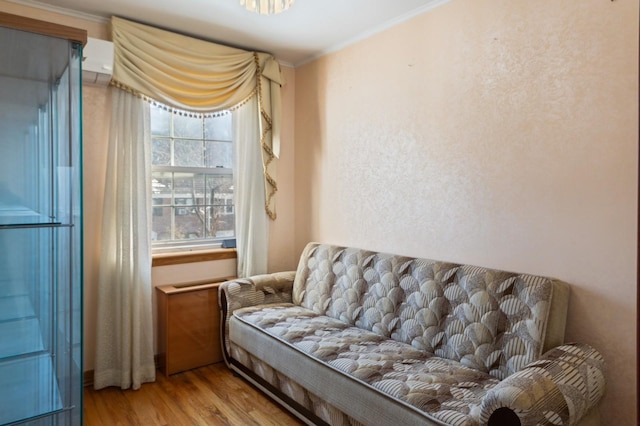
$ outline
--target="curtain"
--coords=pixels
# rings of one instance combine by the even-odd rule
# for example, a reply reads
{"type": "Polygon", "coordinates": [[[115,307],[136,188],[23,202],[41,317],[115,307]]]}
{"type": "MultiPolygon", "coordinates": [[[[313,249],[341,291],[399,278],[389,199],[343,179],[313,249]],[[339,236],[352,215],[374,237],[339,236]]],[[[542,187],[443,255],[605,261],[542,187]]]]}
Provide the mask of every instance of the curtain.
{"type": "Polygon", "coordinates": [[[237,271],[239,277],[245,277],[266,273],[268,258],[268,229],[269,223],[268,216],[264,214],[265,194],[262,190],[262,159],[259,147],[260,131],[260,121],[256,106],[257,102],[256,97],[252,97],[247,103],[233,111],[234,170],[241,170],[243,175],[234,172],[234,187],[237,249],[237,271]]]}
{"type": "Polygon", "coordinates": [[[254,105],[260,118],[260,143],[263,153],[262,158],[263,188],[266,200],[264,207],[271,219],[276,219],[275,198],[277,184],[273,170],[273,160],[279,156],[281,109],[281,99],[280,88],[284,81],[279,65],[275,59],[267,53],[247,51],[201,40],[133,22],[114,16],[111,21],[114,50],[114,69],[111,83],[124,90],[152,99],[180,110],[198,113],[207,113],[233,108],[256,94],[259,101],[254,105]]]}
{"type": "Polygon", "coordinates": [[[151,268],[150,207],[151,193],[149,115],[149,106],[147,102],[125,91],[112,89],[112,113],[109,139],[107,177],[105,188],[100,267],[98,288],[97,341],[94,387],[98,389],[110,386],[138,389],[142,383],[155,380],[153,340],[151,268]]]}

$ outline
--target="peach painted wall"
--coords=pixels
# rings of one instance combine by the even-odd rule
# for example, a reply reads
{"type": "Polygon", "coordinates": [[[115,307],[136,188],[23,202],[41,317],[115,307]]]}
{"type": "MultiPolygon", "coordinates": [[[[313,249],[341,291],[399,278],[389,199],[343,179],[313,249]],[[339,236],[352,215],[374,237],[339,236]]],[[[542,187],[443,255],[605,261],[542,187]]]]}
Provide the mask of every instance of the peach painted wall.
{"type": "Polygon", "coordinates": [[[275,175],[278,185],[277,199],[276,203],[277,219],[270,222],[270,239],[268,268],[270,272],[295,270],[300,253],[296,251],[294,235],[295,211],[295,146],[294,142],[295,116],[296,70],[289,67],[282,67],[286,83],[282,88],[282,119],[280,156],[276,163],[275,175]]]}
{"type": "Polygon", "coordinates": [[[572,284],[567,340],[590,343],[604,353],[608,366],[608,389],[602,405],[603,424],[633,425],[636,417],[636,295],[638,140],[638,1],[566,1],[488,0],[454,0],[379,34],[296,68],[295,187],[296,251],[312,240],[558,277],[572,284]]]}

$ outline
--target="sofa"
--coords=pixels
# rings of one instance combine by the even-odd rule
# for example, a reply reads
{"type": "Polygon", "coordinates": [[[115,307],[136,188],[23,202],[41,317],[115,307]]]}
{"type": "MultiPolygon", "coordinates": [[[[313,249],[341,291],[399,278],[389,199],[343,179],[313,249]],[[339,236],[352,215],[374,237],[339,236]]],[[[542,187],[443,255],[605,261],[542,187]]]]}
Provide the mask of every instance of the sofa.
{"type": "Polygon", "coordinates": [[[224,282],[219,288],[223,357],[229,368],[262,390],[309,425],[566,425],[599,423],[598,404],[605,390],[604,361],[598,351],[585,344],[563,342],[569,297],[569,285],[551,278],[311,242],[302,252],[297,271],[274,273],[224,282]]]}

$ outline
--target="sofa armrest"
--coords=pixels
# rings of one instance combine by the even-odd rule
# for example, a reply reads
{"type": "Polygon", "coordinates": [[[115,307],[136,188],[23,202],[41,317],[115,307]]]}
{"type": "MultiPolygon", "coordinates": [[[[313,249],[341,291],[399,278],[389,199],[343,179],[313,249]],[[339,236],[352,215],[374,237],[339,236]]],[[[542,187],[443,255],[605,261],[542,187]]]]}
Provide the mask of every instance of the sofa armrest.
{"type": "Polygon", "coordinates": [[[264,304],[283,302],[290,303],[292,299],[292,288],[295,275],[295,272],[289,271],[237,279],[222,283],[219,288],[221,308],[231,314],[235,310],[240,308],[264,304]],[[227,306],[222,306],[224,302],[227,306]]]}
{"type": "Polygon", "coordinates": [[[231,316],[236,309],[264,304],[281,303],[291,303],[292,299],[292,291],[295,275],[295,271],[289,271],[255,276],[247,278],[240,278],[222,283],[219,287],[219,304],[221,315],[221,331],[223,355],[228,365],[229,363],[229,345],[228,330],[229,320],[231,316]]]}
{"type": "Polygon", "coordinates": [[[490,425],[533,425],[537,424],[574,425],[592,408],[596,406],[605,392],[604,361],[599,352],[587,345],[567,344],[555,348],[544,354],[541,358],[503,380],[494,388],[488,392],[482,402],[480,415],[482,423],[490,425]]]}

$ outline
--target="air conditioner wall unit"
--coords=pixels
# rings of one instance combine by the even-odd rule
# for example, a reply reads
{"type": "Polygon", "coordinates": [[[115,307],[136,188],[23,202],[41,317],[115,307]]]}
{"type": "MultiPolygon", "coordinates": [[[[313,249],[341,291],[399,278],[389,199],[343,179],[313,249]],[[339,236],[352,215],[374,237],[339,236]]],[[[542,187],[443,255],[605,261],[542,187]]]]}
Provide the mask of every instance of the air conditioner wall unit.
{"type": "Polygon", "coordinates": [[[82,76],[84,84],[104,85],[108,85],[111,79],[113,70],[114,52],[114,48],[112,42],[89,37],[83,51],[82,76]]]}

